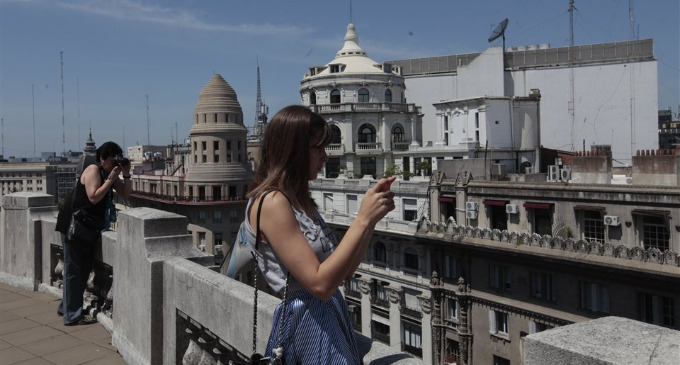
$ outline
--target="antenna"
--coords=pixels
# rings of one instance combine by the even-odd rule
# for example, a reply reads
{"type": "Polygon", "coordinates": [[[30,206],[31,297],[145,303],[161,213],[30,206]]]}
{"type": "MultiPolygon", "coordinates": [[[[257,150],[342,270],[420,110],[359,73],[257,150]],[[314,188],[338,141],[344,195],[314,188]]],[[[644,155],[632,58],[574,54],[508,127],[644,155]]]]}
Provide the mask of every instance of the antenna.
{"type": "Polygon", "coordinates": [[[65,142],[66,144],[65,137],[65,122],[64,101],[64,81],[63,64],[64,66],[63,59],[63,51],[60,51],[61,77],[61,98],[62,120],[62,136],[63,154],[65,154],[65,142]]]}
{"type": "Polygon", "coordinates": [[[36,136],[35,117],[35,110],[34,91],[34,86],[32,83],[32,108],[33,128],[33,157],[36,157],[36,136]]]}
{"type": "Polygon", "coordinates": [[[262,105],[261,90],[260,73],[259,60],[259,59],[256,55],[257,73],[257,86],[256,107],[256,116],[255,123],[257,124],[260,119],[260,109],[262,105]]]}
{"type": "Polygon", "coordinates": [[[150,129],[149,110],[149,103],[148,105],[149,95],[147,94],[145,95],[146,99],[146,108],[147,126],[147,145],[151,145],[150,140],[150,129]]]}
{"type": "Polygon", "coordinates": [[[633,7],[633,0],[629,0],[629,16],[631,31],[631,39],[636,39],[635,23],[635,19],[633,7]]]}
{"type": "Polygon", "coordinates": [[[5,156],[4,155],[4,118],[0,118],[0,140],[2,144],[2,151],[1,149],[2,155],[3,160],[5,156]]]}
{"type": "Polygon", "coordinates": [[[574,0],[569,0],[569,7],[568,11],[570,14],[570,46],[574,46],[574,36],[573,17],[573,10],[577,10],[574,5],[574,0]]]}
{"type": "Polygon", "coordinates": [[[349,13],[350,23],[353,23],[353,17],[352,4],[352,0],[350,0],[349,3],[349,13]]]}

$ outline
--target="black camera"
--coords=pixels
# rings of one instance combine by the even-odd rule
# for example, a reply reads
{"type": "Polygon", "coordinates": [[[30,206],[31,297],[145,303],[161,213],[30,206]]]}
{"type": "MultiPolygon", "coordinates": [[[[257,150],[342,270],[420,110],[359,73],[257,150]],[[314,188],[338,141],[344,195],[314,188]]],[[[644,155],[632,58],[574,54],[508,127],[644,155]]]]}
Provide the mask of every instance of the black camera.
{"type": "Polygon", "coordinates": [[[113,161],[114,165],[126,166],[130,165],[130,160],[120,155],[117,155],[113,157],[113,161]]]}

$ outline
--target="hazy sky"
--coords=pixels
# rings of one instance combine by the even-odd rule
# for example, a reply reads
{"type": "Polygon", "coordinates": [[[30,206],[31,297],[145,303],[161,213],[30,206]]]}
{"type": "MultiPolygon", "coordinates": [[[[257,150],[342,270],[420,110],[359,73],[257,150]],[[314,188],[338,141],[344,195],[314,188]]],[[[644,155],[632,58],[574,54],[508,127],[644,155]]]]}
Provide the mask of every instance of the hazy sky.
{"type": "MultiPolygon", "coordinates": [[[[308,67],[329,63],[341,47],[350,15],[350,1],[255,0],[0,0],[0,115],[3,119],[2,150],[6,156],[29,157],[44,151],[82,150],[90,125],[97,145],[111,139],[125,146],[147,143],[147,94],[151,144],[168,144],[175,135],[176,125],[181,139],[187,137],[192,124],[193,111],[200,91],[214,73],[220,73],[236,91],[247,126],[255,120],[256,64],[260,65],[263,100],[270,106],[270,118],[282,106],[300,103],[299,84],[308,67]],[[62,141],[62,91],[60,54],[63,50],[63,60],[65,145],[62,141]]],[[[549,43],[553,47],[567,46],[570,38],[568,0],[483,0],[389,1],[353,0],[351,20],[356,26],[361,45],[371,58],[378,61],[436,56],[484,51],[489,45],[487,39],[493,27],[505,17],[510,19],[506,35],[506,46],[549,43]]],[[[654,54],[658,61],[659,107],[677,112],[680,101],[680,8],[678,0],[633,1],[635,27],[630,27],[629,0],[575,0],[574,39],[576,45],[629,40],[634,37],[654,39],[654,54]]],[[[500,38],[490,45],[502,45],[500,38]]]]}

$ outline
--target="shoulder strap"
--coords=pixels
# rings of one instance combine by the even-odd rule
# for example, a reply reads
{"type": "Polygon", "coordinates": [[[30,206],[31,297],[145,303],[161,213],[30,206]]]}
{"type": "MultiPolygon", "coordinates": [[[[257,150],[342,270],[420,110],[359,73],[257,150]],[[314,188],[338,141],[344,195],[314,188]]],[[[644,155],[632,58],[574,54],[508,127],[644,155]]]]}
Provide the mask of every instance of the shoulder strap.
{"type": "MultiPolygon", "coordinates": [[[[282,355],[282,337],[285,314],[286,314],[286,303],[290,274],[288,271],[287,275],[282,302],[282,311],[280,319],[278,335],[277,348],[274,349],[275,356],[279,359],[282,355]]],[[[254,299],[253,322],[253,354],[256,353],[257,333],[257,300],[258,296],[257,277],[257,272],[258,268],[257,261],[257,257],[253,250],[252,254],[254,259],[254,299]]],[[[259,244],[261,236],[260,225],[260,219],[263,202],[265,197],[274,190],[268,190],[262,194],[258,205],[258,209],[256,221],[256,231],[255,250],[259,249],[259,244]]]]}

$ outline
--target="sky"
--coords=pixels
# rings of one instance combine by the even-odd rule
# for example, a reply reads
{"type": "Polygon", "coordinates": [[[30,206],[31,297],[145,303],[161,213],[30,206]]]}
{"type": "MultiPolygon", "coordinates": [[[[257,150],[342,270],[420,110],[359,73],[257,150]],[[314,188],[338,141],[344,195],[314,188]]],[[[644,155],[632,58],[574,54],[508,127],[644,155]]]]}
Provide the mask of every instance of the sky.
{"type": "MultiPolygon", "coordinates": [[[[552,48],[570,45],[569,0],[427,0],[355,1],[255,0],[0,0],[0,152],[7,157],[37,157],[42,152],[83,151],[90,127],[97,146],[110,139],[124,147],[141,144],[165,145],[188,137],[199,92],[215,73],[220,73],[236,92],[248,127],[254,123],[257,91],[257,64],[260,68],[262,98],[269,107],[269,117],[286,105],[300,104],[299,84],[309,67],[328,64],[342,46],[348,22],[354,23],[363,49],[376,62],[477,52],[502,44],[502,40],[486,42],[494,26],[509,17],[505,47],[549,43],[552,48]]],[[[630,0],[574,0],[574,45],[653,38],[658,68],[659,109],[672,108],[675,114],[680,107],[680,2],[676,0],[633,0],[631,24],[630,0]]]]}

